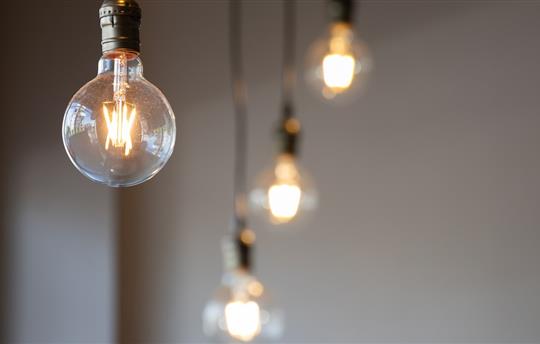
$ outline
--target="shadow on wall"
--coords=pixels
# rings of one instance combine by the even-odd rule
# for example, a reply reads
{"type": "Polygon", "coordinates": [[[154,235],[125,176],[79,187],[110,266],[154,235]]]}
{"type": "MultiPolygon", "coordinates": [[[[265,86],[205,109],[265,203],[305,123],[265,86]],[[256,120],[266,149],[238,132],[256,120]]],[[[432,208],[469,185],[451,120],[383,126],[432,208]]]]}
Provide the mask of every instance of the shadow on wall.
{"type": "Polygon", "coordinates": [[[111,342],[113,329],[114,300],[113,277],[110,259],[113,253],[112,217],[115,210],[111,204],[109,190],[87,181],[71,165],[64,151],[60,130],[64,111],[69,98],[82,84],[95,76],[99,54],[98,1],[53,1],[46,3],[33,0],[22,2],[8,2],[2,5],[8,15],[0,23],[0,30],[10,33],[5,43],[13,53],[0,55],[1,84],[0,97],[1,134],[0,142],[0,343],[59,342],[111,342]]]}
{"type": "MultiPolygon", "coordinates": [[[[12,164],[12,158],[8,152],[13,135],[12,126],[13,121],[10,117],[9,104],[9,84],[7,79],[2,76],[0,88],[0,119],[2,123],[1,127],[3,132],[0,136],[0,342],[7,343],[9,338],[10,318],[9,314],[10,304],[10,286],[11,282],[10,269],[10,263],[12,260],[10,225],[9,192],[9,169],[12,164]]],[[[7,61],[6,54],[0,54],[0,74],[6,76],[7,61]]],[[[5,19],[0,22],[0,32],[7,32],[7,24],[5,19]]]]}
{"type": "MultiPolygon", "coordinates": [[[[9,288],[9,280],[8,271],[10,256],[9,246],[8,243],[10,243],[7,222],[8,214],[7,189],[6,166],[8,166],[8,160],[4,153],[4,147],[6,147],[5,136],[2,134],[2,141],[0,141],[0,163],[2,167],[0,169],[0,342],[5,343],[8,341],[8,333],[7,333],[9,326],[8,320],[9,298],[8,292],[9,288]]],[[[4,104],[4,99],[1,99],[1,103],[4,104]]]]}

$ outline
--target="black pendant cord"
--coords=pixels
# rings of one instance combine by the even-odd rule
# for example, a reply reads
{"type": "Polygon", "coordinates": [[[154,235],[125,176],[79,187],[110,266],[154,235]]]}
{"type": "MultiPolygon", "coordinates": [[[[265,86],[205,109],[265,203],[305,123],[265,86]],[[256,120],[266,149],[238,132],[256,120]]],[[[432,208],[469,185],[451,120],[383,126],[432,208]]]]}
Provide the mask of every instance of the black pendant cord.
{"type": "Polygon", "coordinates": [[[283,0],[283,55],[282,78],[282,107],[281,120],[277,129],[277,141],[279,154],[287,154],[293,156],[298,156],[298,144],[300,133],[300,122],[295,118],[294,99],[294,91],[296,80],[295,60],[296,36],[296,4],[294,0],[283,0]]]}
{"type": "Polygon", "coordinates": [[[282,115],[284,120],[294,117],[293,98],[294,98],[293,93],[296,81],[295,68],[295,60],[296,18],[296,5],[294,0],[283,0],[283,20],[284,24],[283,29],[283,48],[282,93],[282,115]]]}
{"type": "Polygon", "coordinates": [[[233,211],[234,215],[231,230],[231,240],[225,252],[226,267],[252,271],[252,248],[254,241],[254,236],[247,226],[247,194],[246,190],[247,150],[247,125],[246,86],[242,67],[243,63],[242,52],[241,0],[230,0],[230,13],[229,18],[230,22],[229,35],[230,64],[231,80],[234,109],[235,134],[234,171],[233,211]]]}
{"type": "Polygon", "coordinates": [[[241,21],[241,5],[240,0],[230,0],[230,29],[229,33],[230,53],[230,70],[232,82],[232,89],[235,117],[235,137],[234,180],[234,223],[232,229],[235,236],[240,235],[247,225],[246,168],[247,142],[247,121],[246,98],[246,89],[242,66],[242,45],[241,34],[242,30],[241,21]]]}

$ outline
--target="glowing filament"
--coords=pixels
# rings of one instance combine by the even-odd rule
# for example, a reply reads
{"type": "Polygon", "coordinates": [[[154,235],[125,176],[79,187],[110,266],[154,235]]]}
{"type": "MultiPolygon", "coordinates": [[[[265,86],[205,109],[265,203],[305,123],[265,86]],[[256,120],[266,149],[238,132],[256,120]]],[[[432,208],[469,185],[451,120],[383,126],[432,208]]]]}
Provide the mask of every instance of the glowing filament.
{"type": "Polygon", "coordinates": [[[331,88],[333,91],[338,92],[348,89],[353,82],[355,71],[355,60],[352,55],[333,54],[329,54],[324,57],[322,67],[324,81],[327,87],[331,88]]]}
{"type": "Polygon", "coordinates": [[[298,211],[301,197],[301,190],[297,185],[283,184],[270,186],[269,193],[269,206],[273,217],[280,222],[287,222],[296,216],[298,211]]]}
{"type": "Polygon", "coordinates": [[[103,105],[103,114],[106,122],[107,130],[108,131],[105,145],[105,149],[108,150],[111,145],[116,148],[122,148],[124,156],[128,156],[133,147],[131,133],[136,117],[136,111],[135,106],[129,113],[127,104],[119,102],[114,107],[111,114],[104,103],[103,105]]]}
{"type": "Polygon", "coordinates": [[[228,303],[225,308],[225,319],[227,331],[232,337],[240,340],[246,342],[250,341],[260,333],[261,329],[260,309],[258,304],[253,301],[244,302],[240,301],[234,301],[228,303]]]}
{"type": "Polygon", "coordinates": [[[275,174],[276,178],[268,190],[268,204],[271,215],[274,220],[279,223],[286,223],[293,219],[298,213],[302,195],[302,191],[299,185],[299,173],[295,164],[294,158],[288,155],[279,156],[275,169],[275,174]]]}
{"type": "Polygon", "coordinates": [[[330,28],[331,36],[329,43],[329,49],[322,61],[322,77],[330,97],[345,91],[350,87],[358,70],[356,60],[353,51],[353,33],[349,24],[337,23],[330,28]]]}

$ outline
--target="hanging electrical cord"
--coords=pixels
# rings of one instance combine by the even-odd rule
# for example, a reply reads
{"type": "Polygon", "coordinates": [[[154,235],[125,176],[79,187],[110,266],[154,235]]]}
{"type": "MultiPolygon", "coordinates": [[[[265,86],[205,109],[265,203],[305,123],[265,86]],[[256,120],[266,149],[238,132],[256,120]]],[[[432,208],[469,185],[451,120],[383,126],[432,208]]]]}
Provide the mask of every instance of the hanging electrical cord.
{"type": "Polygon", "coordinates": [[[296,35],[295,12],[295,4],[294,0],[283,1],[283,19],[284,23],[283,30],[283,49],[282,82],[282,109],[284,118],[289,118],[293,116],[293,94],[296,80],[295,71],[295,39],[296,35]]]}
{"type": "Polygon", "coordinates": [[[280,149],[281,153],[297,155],[297,143],[300,132],[300,122],[295,118],[294,99],[294,90],[296,82],[295,57],[296,23],[296,4],[294,0],[283,1],[283,54],[282,77],[282,120],[277,130],[280,149]]]}
{"type": "Polygon", "coordinates": [[[242,41],[241,37],[242,29],[241,20],[242,14],[240,1],[236,0],[231,0],[229,8],[230,14],[229,42],[230,46],[230,65],[231,81],[234,110],[235,133],[234,154],[234,180],[233,203],[234,201],[232,232],[235,254],[231,252],[230,256],[234,257],[234,264],[239,265],[242,269],[251,270],[251,248],[254,242],[254,234],[247,226],[246,166],[247,146],[247,122],[246,89],[242,66],[243,65],[242,52],[242,41]]]}
{"type": "Polygon", "coordinates": [[[230,1],[230,35],[229,39],[230,47],[230,66],[232,93],[233,97],[235,122],[234,181],[234,204],[235,224],[241,225],[236,227],[241,227],[245,226],[247,214],[246,205],[246,174],[247,134],[246,87],[242,67],[243,62],[242,58],[241,21],[241,7],[238,1],[230,1]]]}

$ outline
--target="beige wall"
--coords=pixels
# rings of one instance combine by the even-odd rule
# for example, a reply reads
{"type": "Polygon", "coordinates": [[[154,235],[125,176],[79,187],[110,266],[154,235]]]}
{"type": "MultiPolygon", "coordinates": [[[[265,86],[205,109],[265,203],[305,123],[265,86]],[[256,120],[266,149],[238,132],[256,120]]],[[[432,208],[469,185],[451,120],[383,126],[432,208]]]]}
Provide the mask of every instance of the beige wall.
{"type": "MultiPolygon", "coordinates": [[[[530,2],[369,1],[358,13],[358,24],[372,48],[377,67],[365,95],[345,108],[330,107],[312,96],[301,80],[297,94],[298,110],[304,125],[303,162],[316,179],[321,196],[321,207],[303,233],[292,235],[270,233],[258,219],[251,221],[258,236],[257,273],[286,313],[287,327],[283,342],[307,343],[372,342],[540,342],[540,216],[537,210],[540,199],[540,126],[538,84],[540,77],[540,3],[530,2]]],[[[232,106],[229,93],[227,39],[227,6],[225,1],[143,0],[143,58],[146,76],[165,91],[177,116],[177,148],[167,167],[153,180],[120,193],[118,210],[113,192],[85,181],[70,165],[60,141],[61,117],[70,95],[95,73],[98,52],[97,2],[69,1],[34,2],[35,7],[10,2],[11,15],[1,23],[6,44],[17,54],[2,54],[2,114],[7,135],[2,138],[2,222],[2,252],[7,300],[8,335],[12,342],[111,342],[115,335],[115,307],[118,303],[118,334],[123,342],[202,342],[200,311],[220,280],[221,268],[219,242],[229,223],[232,186],[232,106]],[[18,129],[24,128],[27,140],[16,139],[18,129]],[[114,257],[119,262],[118,281],[114,278],[114,257]],[[113,241],[118,222],[118,242],[113,241]]],[[[281,8],[278,0],[248,2],[245,21],[245,55],[249,94],[249,176],[268,164],[272,152],[269,132],[277,117],[279,94],[281,8]]],[[[299,1],[299,55],[323,28],[322,1],[299,1]]]]}
{"type": "Polygon", "coordinates": [[[111,342],[114,338],[114,248],[115,207],[110,190],[88,182],[72,167],[64,150],[61,137],[61,125],[64,110],[72,94],[86,81],[94,77],[97,70],[98,45],[93,44],[99,32],[96,26],[97,2],[73,1],[10,1],[3,4],[4,15],[0,24],[4,39],[0,65],[2,69],[0,100],[2,137],[0,173],[2,208],[0,220],[1,244],[3,317],[1,343],[90,343],[111,342]]]}

